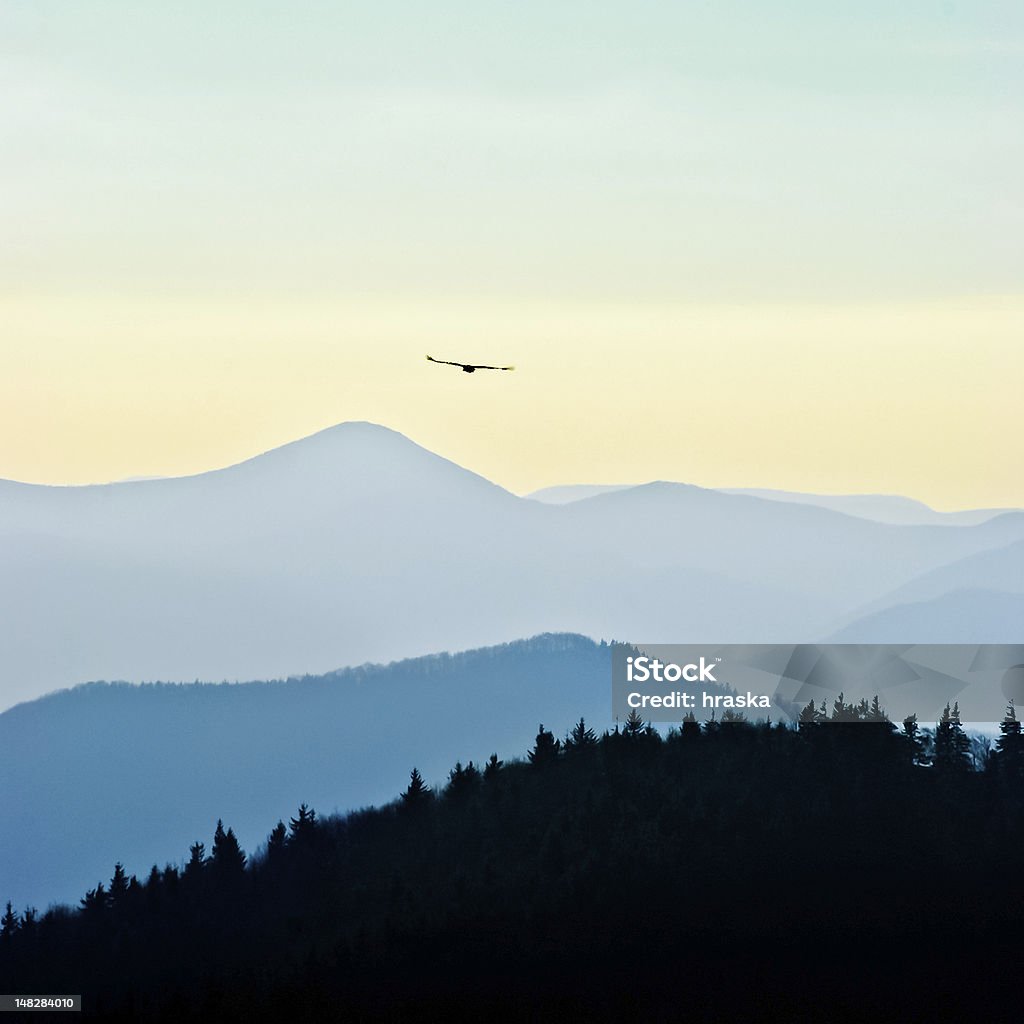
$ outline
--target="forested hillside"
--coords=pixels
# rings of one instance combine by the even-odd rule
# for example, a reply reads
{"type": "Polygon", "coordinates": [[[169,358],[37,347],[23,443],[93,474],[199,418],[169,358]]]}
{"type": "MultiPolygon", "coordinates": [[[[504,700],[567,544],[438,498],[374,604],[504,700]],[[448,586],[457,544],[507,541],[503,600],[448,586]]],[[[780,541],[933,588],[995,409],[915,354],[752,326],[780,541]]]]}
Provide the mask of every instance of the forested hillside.
{"type": "Polygon", "coordinates": [[[611,724],[609,648],[577,635],[552,634],[475,651],[432,655],[384,666],[372,665],[286,681],[233,684],[87,684],[0,713],[0,821],[31,821],[31,828],[9,829],[0,845],[0,895],[26,904],[73,899],[118,857],[135,873],[171,853],[181,837],[203,833],[218,816],[230,821],[244,846],[253,847],[266,835],[266,822],[288,814],[303,798],[327,814],[387,802],[400,787],[414,762],[431,784],[442,782],[454,760],[526,748],[540,720],[567,723],[582,714],[599,728],[611,724]]]}
{"type": "Polygon", "coordinates": [[[600,737],[580,721],[563,743],[544,727],[523,760],[456,763],[444,788],[433,792],[415,770],[406,791],[389,806],[325,819],[305,805],[270,830],[267,844],[246,857],[227,822],[219,823],[209,845],[196,841],[184,868],[154,866],[148,877],[129,877],[119,865],[74,908],[35,914],[8,907],[0,939],[0,991],[82,992],[86,1011],[113,1020],[265,1020],[620,1019],[648,1012],[655,1019],[769,1018],[837,1019],[842,1012],[882,1019],[961,1019],[1005,1009],[1018,1001],[1024,904],[1017,883],[1024,832],[1024,748],[1012,706],[992,752],[972,751],[953,707],[930,734],[910,719],[898,730],[874,706],[837,704],[830,710],[808,706],[798,729],[733,721],[683,725],[664,738],[636,719],[600,737]]]}

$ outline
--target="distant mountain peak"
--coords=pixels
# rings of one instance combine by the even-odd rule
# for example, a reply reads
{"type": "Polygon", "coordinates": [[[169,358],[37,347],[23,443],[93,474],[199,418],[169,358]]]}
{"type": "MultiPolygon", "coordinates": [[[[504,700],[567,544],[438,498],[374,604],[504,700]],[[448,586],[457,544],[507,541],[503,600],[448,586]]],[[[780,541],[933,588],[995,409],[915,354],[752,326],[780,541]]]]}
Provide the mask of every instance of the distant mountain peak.
{"type": "Polygon", "coordinates": [[[0,485],[58,492],[79,492],[105,488],[130,489],[171,484],[230,473],[271,461],[279,463],[316,454],[320,457],[360,452],[367,456],[379,458],[418,458],[455,466],[470,475],[479,476],[420,445],[404,434],[381,424],[365,421],[342,421],[305,436],[272,447],[227,464],[180,475],[133,475],[113,481],[76,485],[59,485],[24,483],[0,478],[0,485]]]}
{"type": "Polygon", "coordinates": [[[400,432],[383,425],[367,421],[342,421],[294,440],[278,445],[223,468],[231,468],[271,456],[283,455],[305,449],[365,445],[373,445],[395,449],[405,448],[434,455],[400,432]]]}
{"type": "Polygon", "coordinates": [[[270,470],[279,476],[297,478],[340,477],[361,488],[373,487],[374,481],[388,487],[400,485],[408,488],[411,498],[417,489],[436,489],[457,480],[464,486],[513,497],[508,491],[477,473],[419,444],[397,430],[368,421],[344,421],[299,439],[268,450],[224,469],[211,471],[207,476],[261,475],[270,470]]]}

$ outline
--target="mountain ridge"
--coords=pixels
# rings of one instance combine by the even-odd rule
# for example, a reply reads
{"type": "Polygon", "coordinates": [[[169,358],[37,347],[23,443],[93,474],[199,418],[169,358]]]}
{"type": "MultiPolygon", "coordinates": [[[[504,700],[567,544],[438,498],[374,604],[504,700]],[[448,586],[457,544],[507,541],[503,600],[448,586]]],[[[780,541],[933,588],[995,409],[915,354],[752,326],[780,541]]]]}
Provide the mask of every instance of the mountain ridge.
{"type": "MultiPolygon", "coordinates": [[[[11,485],[0,497],[0,693],[6,705],[86,679],[210,678],[239,680],[327,672],[339,665],[392,661],[430,650],[474,648],[547,631],[640,637],[644,642],[812,642],[839,629],[858,610],[941,566],[1024,540],[1024,513],[1009,512],[972,526],[892,526],[813,506],[660,481],[556,507],[518,496],[379,424],[344,423],[220,470],[189,477],[80,488],[11,485]]],[[[983,585],[968,573],[957,585],[983,585]]]]}
{"type": "MultiPolygon", "coordinates": [[[[892,525],[977,525],[1002,514],[1022,511],[1011,507],[939,511],[919,500],[901,495],[876,493],[854,494],[828,494],[761,488],[716,487],[703,489],[785,503],[810,505],[852,516],[892,525]]],[[[679,483],[683,486],[698,486],[676,481],[649,481],[641,484],[583,484],[550,486],[527,493],[522,497],[547,504],[561,505],[590,500],[607,494],[649,486],[653,483],[679,483]]]]}
{"type": "Polygon", "coordinates": [[[964,587],[924,599],[891,605],[857,618],[828,638],[829,643],[851,643],[867,631],[881,643],[936,644],[1000,644],[1024,639],[1024,593],[977,587],[964,587]]]}
{"type": "Polygon", "coordinates": [[[607,646],[575,634],[548,633],[499,645],[285,679],[229,683],[87,683],[24,702],[0,714],[0,816],[7,821],[32,821],[32,828],[11,830],[0,847],[0,874],[7,898],[22,902],[74,898],[109,869],[110,858],[121,856],[130,870],[141,874],[180,843],[180,836],[205,835],[218,816],[229,819],[243,844],[252,850],[262,839],[267,818],[286,817],[303,800],[325,813],[390,800],[415,764],[431,785],[445,779],[450,754],[481,763],[495,750],[504,758],[527,748],[540,720],[562,730],[583,714],[596,725],[610,724],[610,658],[607,646]]]}

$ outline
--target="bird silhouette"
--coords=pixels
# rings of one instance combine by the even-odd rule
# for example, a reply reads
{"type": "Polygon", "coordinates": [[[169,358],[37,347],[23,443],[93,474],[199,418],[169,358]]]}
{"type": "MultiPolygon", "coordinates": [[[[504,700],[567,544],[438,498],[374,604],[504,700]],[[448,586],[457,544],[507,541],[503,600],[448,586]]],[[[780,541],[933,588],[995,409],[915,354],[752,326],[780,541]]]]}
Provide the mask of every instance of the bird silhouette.
{"type": "Polygon", "coordinates": [[[452,361],[436,359],[428,354],[426,358],[429,362],[460,367],[464,373],[472,373],[478,370],[487,370],[510,371],[516,368],[513,366],[495,366],[480,364],[470,364],[452,361]]]}

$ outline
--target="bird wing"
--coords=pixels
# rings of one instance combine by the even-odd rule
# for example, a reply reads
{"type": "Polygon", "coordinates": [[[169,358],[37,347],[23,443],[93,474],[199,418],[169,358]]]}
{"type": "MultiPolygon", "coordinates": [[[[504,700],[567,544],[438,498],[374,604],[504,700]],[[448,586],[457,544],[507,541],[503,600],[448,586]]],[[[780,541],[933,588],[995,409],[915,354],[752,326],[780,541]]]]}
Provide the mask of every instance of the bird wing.
{"type": "Polygon", "coordinates": [[[486,369],[506,371],[511,371],[515,369],[515,367],[511,365],[507,366],[495,366],[478,364],[474,364],[474,369],[486,369]]]}
{"type": "Polygon", "coordinates": [[[447,365],[452,365],[461,367],[467,365],[457,362],[437,359],[428,354],[426,357],[427,360],[435,363],[447,365]]]}

